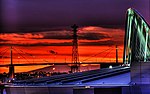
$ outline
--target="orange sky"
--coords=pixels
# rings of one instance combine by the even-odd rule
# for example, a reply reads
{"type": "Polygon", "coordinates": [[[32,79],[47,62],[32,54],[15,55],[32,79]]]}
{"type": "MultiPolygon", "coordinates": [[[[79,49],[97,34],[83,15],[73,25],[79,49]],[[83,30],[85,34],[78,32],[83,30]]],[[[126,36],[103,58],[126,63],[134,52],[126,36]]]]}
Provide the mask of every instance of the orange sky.
{"type": "MultiPolygon", "coordinates": [[[[0,64],[9,64],[10,62],[10,52],[9,48],[11,44],[14,47],[13,52],[13,63],[30,63],[35,62],[33,63],[44,62],[71,62],[71,57],[72,49],[71,44],[72,46],[71,31],[63,30],[61,31],[47,31],[41,32],[21,33],[1,33],[0,36],[0,45],[1,43],[0,52],[0,64]],[[57,52],[57,54],[55,55],[49,52],[51,50],[57,52]]],[[[115,45],[118,45],[119,51],[118,49],[119,55],[119,62],[122,62],[123,48],[124,34],[124,30],[120,29],[103,28],[101,27],[87,26],[89,27],[83,27],[79,29],[78,33],[78,37],[79,41],[78,40],[79,46],[79,61],[82,62],[90,62],[94,61],[99,62],[115,62],[115,56],[116,52],[115,45]],[[95,54],[99,54],[97,56],[90,58],[88,58],[95,54]]],[[[45,66],[31,66],[33,67],[24,68],[16,67],[15,70],[17,72],[27,71],[45,66]]],[[[9,68],[4,68],[0,67],[0,72],[7,72],[9,68]]]]}

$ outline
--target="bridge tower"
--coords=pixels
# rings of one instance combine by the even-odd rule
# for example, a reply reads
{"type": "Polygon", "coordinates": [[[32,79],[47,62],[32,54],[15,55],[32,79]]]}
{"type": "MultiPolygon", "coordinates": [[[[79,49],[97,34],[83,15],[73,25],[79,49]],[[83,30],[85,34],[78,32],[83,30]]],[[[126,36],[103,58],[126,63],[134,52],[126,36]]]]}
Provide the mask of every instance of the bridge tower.
{"type": "Polygon", "coordinates": [[[10,50],[10,55],[11,59],[10,57],[11,60],[10,60],[9,73],[9,78],[14,78],[14,71],[13,58],[13,50],[12,52],[13,49],[11,45],[10,50]]]}
{"type": "Polygon", "coordinates": [[[71,72],[78,72],[79,70],[79,64],[78,66],[79,60],[78,47],[78,37],[77,33],[78,29],[77,31],[78,27],[75,23],[73,26],[70,27],[74,30],[72,30],[73,32],[73,39],[72,44],[73,42],[72,49],[72,62],[73,64],[71,66],[71,72]]]}

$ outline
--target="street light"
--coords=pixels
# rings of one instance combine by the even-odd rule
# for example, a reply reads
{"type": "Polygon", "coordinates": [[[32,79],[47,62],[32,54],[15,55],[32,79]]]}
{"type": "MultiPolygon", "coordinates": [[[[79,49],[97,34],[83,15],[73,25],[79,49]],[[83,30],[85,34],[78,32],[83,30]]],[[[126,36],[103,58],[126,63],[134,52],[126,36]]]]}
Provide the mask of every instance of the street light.
{"type": "Polygon", "coordinates": [[[56,68],[54,67],[52,68],[53,72],[54,72],[56,68]]]}

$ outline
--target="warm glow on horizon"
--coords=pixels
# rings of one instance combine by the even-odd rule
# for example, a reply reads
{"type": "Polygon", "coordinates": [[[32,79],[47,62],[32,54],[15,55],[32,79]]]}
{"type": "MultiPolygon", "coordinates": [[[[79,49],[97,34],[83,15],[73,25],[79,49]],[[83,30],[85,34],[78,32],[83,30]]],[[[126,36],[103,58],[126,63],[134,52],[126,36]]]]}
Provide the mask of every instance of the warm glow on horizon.
{"type": "MultiPolygon", "coordinates": [[[[72,35],[71,35],[70,31],[48,31],[46,32],[26,33],[6,33],[0,34],[0,40],[2,40],[0,43],[2,45],[0,48],[0,63],[1,65],[10,63],[10,45],[12,45],[14,49],[13,50],[13,62],[14,64],[31,63],[45,63],[49,62],[54,63],[59,63],[72,62],[72,38],[71,40],[72,35]],[[56,52],[57,54],[50,53],[51,50],[56,52]]],[[[115,46],[118,45],[118,61],[122,63],[124,33],[124,31],[120,29],[114,29],[98,27],[88,26],[90,27],[84,27],[79,29],[78,36],[79,48],[78,46],[79,56],[79,62],[83,62],[81,63],[88,62],[115,62],[116,60],[116,50],[115,46]]],[[[17,72],[21,72],[28,71],[39,68],[43,67],[45,66],[30,66],[30,68],[16,67],[15,66],[15,71],[17,72]]],[[[0,72],[8,72],[8,68],[2,67],[0,67],[0,72]]]]}

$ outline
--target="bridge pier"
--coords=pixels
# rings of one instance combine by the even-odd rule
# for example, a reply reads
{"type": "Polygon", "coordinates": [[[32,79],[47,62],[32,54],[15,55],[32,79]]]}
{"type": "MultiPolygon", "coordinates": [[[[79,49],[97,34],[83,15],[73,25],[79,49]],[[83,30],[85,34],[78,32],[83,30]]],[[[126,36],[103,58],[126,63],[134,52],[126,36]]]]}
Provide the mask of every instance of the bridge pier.
{"type": "Polygon", "coordinates": [[[12,65],[10,66],[9,67],[9,76],[10,80],[12,78],[14,78],[14,66],[12,65]]]}

